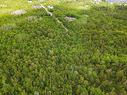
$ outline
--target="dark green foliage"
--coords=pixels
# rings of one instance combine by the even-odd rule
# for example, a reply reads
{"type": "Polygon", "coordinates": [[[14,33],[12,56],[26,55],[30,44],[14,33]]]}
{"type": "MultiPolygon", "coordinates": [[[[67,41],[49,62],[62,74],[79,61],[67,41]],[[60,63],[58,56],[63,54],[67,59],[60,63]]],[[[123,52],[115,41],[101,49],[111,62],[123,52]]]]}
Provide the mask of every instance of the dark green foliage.
{"type": "Polygon", "coordinates": [[[116,5],[115,9],[104,7],[94,7],[89,10],[81,10],[67,9],[64,7],[56,6],[53,12],[64,24],[69,30],[67,33],[56,20],[51,17],[47,15],[43,9],[39,10],[32,10],[31,12],[21,16],[8,16],[0,18],[0,26],[6,25],[15,26],[6,30],[0,27],[0,76],[0,93],[3,95],[66,95],[127,95],[127,18],[126,20],[127,13],[126,6],[121,11],[116,5]],[[64,19],[65,16],[71,16],[76,17],[76,20],[72,22],[69,22],[64,19]],[[32,16],[37,16],[36,20],[28,21],[27,17],[32,16]]]}

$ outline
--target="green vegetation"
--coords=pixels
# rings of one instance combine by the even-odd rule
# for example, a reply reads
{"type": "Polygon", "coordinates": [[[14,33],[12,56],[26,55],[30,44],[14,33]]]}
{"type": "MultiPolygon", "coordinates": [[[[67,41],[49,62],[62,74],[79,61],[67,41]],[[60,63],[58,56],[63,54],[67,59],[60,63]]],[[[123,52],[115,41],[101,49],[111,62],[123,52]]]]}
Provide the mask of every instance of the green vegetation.
{"type": "Polygon", "coordinates": [[[29,5],[25,0],[18,1],[20,0],[7,0],[10,2],[0,0],[0,3],[7,4],[7,7],[2,7],[0,10],[0,95],[127,95],[127,6],[113,5],[109,5],[104,3],[96,5],[90,5],[88,2],[82,3],[82,0],[74,2],[59,2],[55,3],[50,0],[44,3],[44,5],[54,4],[54,9],[49,10],[58,18],[69,31],[65,31],[65,29],[58,23],[54,17],[48,15],[44,9],[32,9],[31,5],[38,5],[39,3],[35,1],[29,5]],[[9,14],[7,13],[19,9],[24,9],[28,12],[26,14],[18,16],[9,14]],[[70,22],[65,19],[66,16],[73,17],[77,19],[70,22]],[[22,5],[21,7],[16,5],[17,2],[22,5]],[[13,1],[13,5],[9,4],[13,1]]]}

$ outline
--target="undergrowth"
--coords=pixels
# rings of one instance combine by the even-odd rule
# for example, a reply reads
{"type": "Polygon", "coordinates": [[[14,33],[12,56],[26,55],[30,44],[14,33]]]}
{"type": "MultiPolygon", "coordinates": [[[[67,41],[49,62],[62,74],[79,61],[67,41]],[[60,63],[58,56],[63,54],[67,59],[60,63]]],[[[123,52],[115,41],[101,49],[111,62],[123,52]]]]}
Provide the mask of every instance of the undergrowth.
{"type": "Polygon", "coordinates": [[[0,81],[0,94],[3,95],[127,95],[127,18],[127,6],[122,7],[117,5],[113,8],[102,6],[92,6],[89,10],[77,9],[73,9],[67,8],[64,6],[55,5],[53,10],[51,10],[54,15],[66,26],[69,31],[65,31],[61,25],[57,23],[55,19],[47,15],[44,9],[31,10],[26,14],[19,16],[6,15],[0,17],[0,81]],[[75,21],[70,22],[65,19],[66,16],[76,17],[75,21]]]}

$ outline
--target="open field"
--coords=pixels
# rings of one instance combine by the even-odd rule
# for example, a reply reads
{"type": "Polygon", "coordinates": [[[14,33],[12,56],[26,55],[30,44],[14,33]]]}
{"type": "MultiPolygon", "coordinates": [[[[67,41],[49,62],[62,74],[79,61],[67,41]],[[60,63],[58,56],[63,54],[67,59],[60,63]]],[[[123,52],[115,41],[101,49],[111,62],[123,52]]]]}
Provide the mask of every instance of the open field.
{"type": "Polygon", "coordinates": [[[76,1],[71,0],[66,1],[62,0],[48,0],[44,2],[33,1],[32,3],[28,3],[27,0],[0,0],[0,95],[127,95],[127,6],[115,4],[111,5],[106,3],[102,3],[94,5],[91,1],[78,0],[76,1]],[[46,11],[43,7],[35,9],[35,6],[41,6],[39,5],[47,6],[49,5],[54,7],[51,9],[46,7],[48,11],[54,15],[52,16],[48,15],[46,11]],[[15,15],[15,10],[24,10],[26,13],[19,15],[15,15]]]}

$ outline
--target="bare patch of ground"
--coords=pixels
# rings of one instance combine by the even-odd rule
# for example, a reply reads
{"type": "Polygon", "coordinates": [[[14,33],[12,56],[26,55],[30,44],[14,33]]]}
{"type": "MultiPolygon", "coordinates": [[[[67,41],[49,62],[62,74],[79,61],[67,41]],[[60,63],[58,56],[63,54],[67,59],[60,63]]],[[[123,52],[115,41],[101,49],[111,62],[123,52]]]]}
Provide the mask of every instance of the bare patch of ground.
{"type": "Polygon", "coordinates": [[[77,18],[73,17],[66,16],[65,19],[70,22],[76,20],[76,19],[77,18]]]}
{"type": "Polygon", "coordinates": [[[13,15],[21,15],[27,13],[25,10],[21,9],[22,10],[17,10],[10,13],[13,15]]]}

